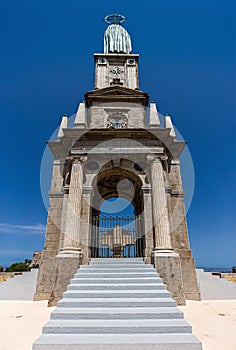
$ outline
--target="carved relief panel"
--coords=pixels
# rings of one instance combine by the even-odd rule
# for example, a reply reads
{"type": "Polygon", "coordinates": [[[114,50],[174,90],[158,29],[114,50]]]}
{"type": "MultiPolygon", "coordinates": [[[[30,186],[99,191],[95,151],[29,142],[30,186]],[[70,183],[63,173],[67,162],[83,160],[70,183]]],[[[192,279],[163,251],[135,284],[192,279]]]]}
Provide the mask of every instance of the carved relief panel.
{"type": "Polygon", "coordinates": [[[128,120],[127,115],[121,112],[110,112],[108,115],[106,122],[106,128],[121,129],[127,128],[128,126],[128,120]]]}

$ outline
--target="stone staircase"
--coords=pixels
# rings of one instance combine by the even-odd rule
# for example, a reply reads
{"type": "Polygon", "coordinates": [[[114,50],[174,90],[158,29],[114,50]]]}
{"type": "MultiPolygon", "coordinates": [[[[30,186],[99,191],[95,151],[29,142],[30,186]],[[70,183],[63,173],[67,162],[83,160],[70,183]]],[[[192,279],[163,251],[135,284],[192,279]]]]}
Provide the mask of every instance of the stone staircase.
{"type": "Polygon", "coordinates": [[[44,326],[42,336],[33,344],[33,350],[73,350],[77,349],[84,350],[110,350],[114,349],[135,350],[202,350],[201,344],[193,334],[191,327],[183,318],[182,312],[176,307],[176,303],[171,297],[164,284],[152,265],[145,265],[142,258],[128,259],[92,259],[90,266],[81,266],[58,305],[57,309],[51,314],[51,320],[44,326]]]}

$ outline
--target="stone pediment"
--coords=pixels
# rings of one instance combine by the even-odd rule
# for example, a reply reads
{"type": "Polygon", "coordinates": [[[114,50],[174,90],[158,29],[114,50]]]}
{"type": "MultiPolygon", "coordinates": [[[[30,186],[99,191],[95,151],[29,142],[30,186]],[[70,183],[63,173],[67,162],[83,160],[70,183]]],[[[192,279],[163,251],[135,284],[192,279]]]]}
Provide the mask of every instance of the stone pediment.
{"type": "Polygon", "coordinates": [[[125,87],[119,86],[110,86],[112,87],[108,87],[91,91],[87,92],[85,95],[85,99],[88,107],[92,106],[95,101],[95,103],[100,102],[102,103],[107,102],[118,102],[116,101],[123,102],[138,103],[143,105],[146,106],[148,105],[149,95],[146,93],[139,90],[130,89],[125,87]]]}

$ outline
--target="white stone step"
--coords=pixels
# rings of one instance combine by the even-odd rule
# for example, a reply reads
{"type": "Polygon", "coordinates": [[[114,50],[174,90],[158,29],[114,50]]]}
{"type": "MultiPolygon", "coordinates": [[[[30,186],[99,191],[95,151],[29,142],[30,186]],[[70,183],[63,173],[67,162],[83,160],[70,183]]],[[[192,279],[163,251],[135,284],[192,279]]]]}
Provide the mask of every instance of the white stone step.
{"type": "Polygon", "coordinates": [[[44,334],[33,344],[33,350],[46,350],[50,349],[55,350],[99,350],[173,350],[202,350],[201,344],[196,337],[191,334],[147,334],[122,334],[122,336],[118,334],[44,334]]]}
{"type": "MultiPolygon", "coordinates": [[[[108,272],[98,272],[82,271],[79,273],[75,274],[75,277],[73,278],[87,278],[89,279],[98,278],[139,278],[144,276],[144,272],[135,272],[137,271],[131,272],[126,272],[114,271],[112,270],[108,272]]],[[[154,272],[145,272],[145,278],[151,277],[155,278],[159,276],[157,274],[154,270],[154,272]]]]}
{"type": "Polygon", "coordinates": [[[145,264],[144,262],[140,262],[136,263],[132,261],[128,262],[124,262],[120,263],[116,261],[111,260],[108,262],[104,262],[96,263],[90,262],[89,265],[80,265],[80,269],[82,267],[91,267],[95,268],[104,267],[108,268],[111,266],[118,267],[122,266],[123,267],[127,267],[131,268],[135,267],[139,268],[146,267],[153,267],[153,265],[151,264],[145,264]]]}
{"type": "Polygon", "coordinates": [[[131,284],[131,283],[138,284],[150,284],[155,282],[158,283],[162,283],[162,279],[158,277],[142,277],[138,278],[132,277],[127,277],[119,278],[115,277],[99,278],[85,278],[81,276],[82,277],[77,277],[72,279],[72,283],[74,284],[79,283],[87,283],[91,284],[96,283],[103,283],[107,284],[110,283],[115,284],[113,283],[122,284],[128,283],[131,284]]]}
{"type": "Polygon", "coordinates": [[[33,344],[33,350],[121,350],[202,350],[201,344],[192,334],[191,326],[183,319],[183,313],[179,310],[163,282],[152,266],[145,265],[142,258],[136,259],[92,259],[91,265],[81,267],[71,282],[57,308],[51,315],[51,320],[43,327],[43,335],[33,344]]]}
{"type": "Polygon", "coordinates": [[[153,272],[157,273],[155,269],[152,267],[147,266],[145,265],[140,267],[134,266],[130,268],[130,267],[126,265],[126,266],[123,267],[115,265],[116,266],[112,265],[108,267],[103,265],[94,267],[89,265],[85,266],[81,266],[79,270],[78,269],[78,273],[82,273],[86,272],[86,273],[90,272],[95,273],[124,273],[122,272],[126,273],[130,272],[132,273],[136,272],[140,273],[147,272],[153,272]]]}
{"type": "Polygon", "coordinates": [[[99,283],[88,283],[90,284],[84,283],[75,283],[74,285],[73,281],[68,287],[67,291],[72,290],[88,290],[92,291],[97,290],[121,290],[130,291],[131,294],[133,290],[162,290],[166,290],[167,288],[165,284],[158,282],[160,283],[154,283],[144,284],[146,283],[139,284],[123,283],[125,284],[119,283],[121,284],[115,284],[109,283],[111,284],[99,283]]]}
{"type": "Polygon", "coordinates": [[[102,259],[92,259],[90,263],[90,267],[92,265],[105,264],[103,263],[112,264],[126,265],[129,264],[143,265],[145,264],[143,260],[144,259],[139,260],[133,259],[132,258],[128,259],[129,258],[123,259],[108,259],[104,258],[102,259]]]}
{"type": "Polygon", "coordinates": [[[190,325],[183,319],[174,319],[170,320],[164,319],[147,320],[142,320],[76,320],[53,320],[47,323],[43,328],[43,333],[50,334],[58,333],[69,334],[93,334],[110,333],[115,334],[119,333],[123,334],[150,333],[191,333],[192,329],[190,325]]]}
{"type": "Polygon", "coordinates": [[[134,307],[132,308],[141,307],[158,307],[162,306],[165,307],[176,306],[176,302],[171,298],[161,298],[155,298],[100,298],[83,298],[82,300],[78,299],[68,299],[64,298],[58,302],[58,307],[67,307],[71,308],[84,307],[84,308],[89,307],[95,307],[93,308],[102,307],[134,307]]]}
{"type": "Polygon", "coordinates": [[[94,290],[84,290],[86,291],[70,290],[66,291],[63,295],[63,298],[79,298],[83,299],[84,298],[129,298],[129,299],[134,297],[137,298],[151,298],[166,297],[170,298],[171,294],[166,290],[154,290],[148,289],[150,290],[137,290],[129,291],[131,290],[126,291],[106,290],[102,290],[98,291],[94,290]]]}
{"type": "Polygon", "coordinates": [[[58,307],[51,315],[51,319],[94,319],[99,320],[124,319],[152,319],[179,319],[183,318],[183,313],[176,307],[138,307],[134,308],[126,307],[110,308],[106,307],[102,308],[100,307],[92,308],[94,307],[83,308],[79,307],[75,308],[66,308],[58,307]]]}
{"type": "Polygon", "coordinates": [[[144,263],[144,262],[143,258],[139,257],[141,258],[92,258],[90,263],[94,263],[94,262],[98,263],[103,262],[101,263],[106,262],[111,262],[111,261],[119,263],[128,262],[126,263],[130,262],[135,263],[141,262],[144,263]]]}

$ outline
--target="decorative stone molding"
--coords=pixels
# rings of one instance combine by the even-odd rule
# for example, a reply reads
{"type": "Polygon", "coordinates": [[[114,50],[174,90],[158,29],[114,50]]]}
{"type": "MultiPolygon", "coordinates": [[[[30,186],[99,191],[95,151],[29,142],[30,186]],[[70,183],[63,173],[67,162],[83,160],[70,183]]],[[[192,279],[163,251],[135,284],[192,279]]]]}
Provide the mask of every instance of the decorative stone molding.
{"type": "Polygon", "coordinates": [[[93,187],[91,186],[83,186],[82,191],[83,194],[91,194],[93,190],[93,187]]]}
{"type": "Polygon", "coordinates": [[[142,186],[142,190],[144,194],[150,194],[151,192],[151,186],[142,186]]]}
{"type": "Polygon", "coordinates": [[[180,197],[184,197],[185,193],[184,191],[178,190],[172,190],[171,193],[172,196],[180,197]]]}
{"type": "Polygon", "coordinates": [[[48,193],[50,198],[62,198],[63,196],[63,192],[53,192],[51,191],[48,193]]]}

